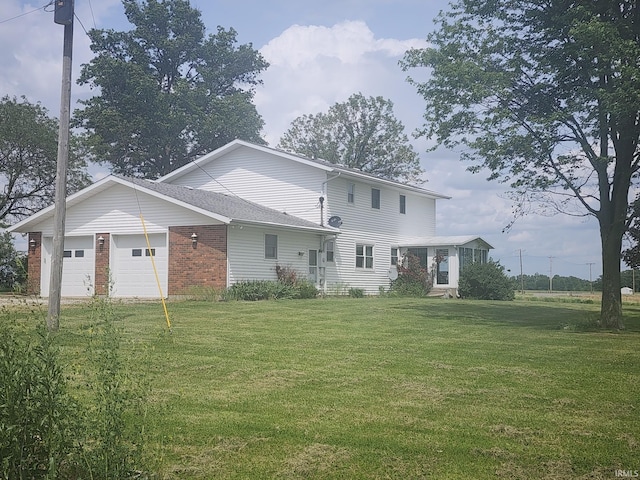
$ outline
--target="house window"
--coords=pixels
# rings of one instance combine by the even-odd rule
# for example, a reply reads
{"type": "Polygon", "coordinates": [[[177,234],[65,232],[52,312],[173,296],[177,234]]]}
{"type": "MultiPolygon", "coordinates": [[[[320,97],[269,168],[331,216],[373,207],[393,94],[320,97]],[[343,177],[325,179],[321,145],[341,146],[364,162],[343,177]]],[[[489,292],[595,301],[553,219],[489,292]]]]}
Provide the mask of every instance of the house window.
{"type": "Polygon", "coordinates": [[[399,198],[399,213],[402,214],[406,214],[406,196],[404,195],[400,195],[399,198]]]}
{"type": "Polygon", "coordinates": [[[348,183],[347,186],[347,202],[351,204],[354,204],[355,200],[355,184],[353,183],[348,183]]]}
{"type": "Polygon", "coordinates": [[[474,257],[473,253],[474,253],[473,249],[469,248],[459,248],[459,254],[460,258],[459,261],[460,267],[460,271],[464,270],[468,266],[474,263],[474,257]]]}
{"type": "Polygon", "coordinates": [[[277,235],[269,234],[265,234],[265,259],[277,259],[277,235]]]}
{"type": "Polygon", "coordinates": [[[420,266],[423,268],[427,268],[428,251],[427,248],[421,247],[419,248],[409,248],[407,253],[414,256],[418,257],[420,262],[420,266]]]}
{"type": "Polygon", "coordinates": [[[84,250],[75,250],[75,252],[74,256],[77,258],[83,258],[84,256],[84,250]]]}
{"type": "Polygon", "coordinates": [[[155,248],[151,248],[153,249],[145,249],[145,256],[149,257],[150,256],[154,256],[155,258],[155,248]]]}
{"type": "Polygon", "coordinates": [[[373,269],[373,246],[369,245],[356,245],[356,268],[360,268],[373,269]]]}
{"type": "Polygon", "coordinates": [[[374,209],[380,209],[380,190],[375,188],[371,188],[371,207],[374,209]]]}
{"type": "Polygon", "coordinates": [[[326,257],[326,261],[329,262],[333,262],[334,260],[334,247],[335,249],[334,241],[329,241],[325,243],[326,257]]]}
{"type": "Polygon", "coordinates": [[[395,266],[396,265],[398,264],[398,248],[391,248],[391,265],[395,266]]]}
{"type": "Polygon", "coordinates": [[[70,250],[64,250],[63,253],[63,258],[71,258],[72,256],[72,251],[70,250]]]}
{"type": "Polygon", "coordinates": [[[487,263],[487,250],[478,249],[474,249],[474,260],[476,263],[480,263],[484,264],[487,263]]]}
{"type": "Polygon", "coordinates": [[[132,257],[141,257],[142,255],[142,249],[132,249],[132,257]]]}

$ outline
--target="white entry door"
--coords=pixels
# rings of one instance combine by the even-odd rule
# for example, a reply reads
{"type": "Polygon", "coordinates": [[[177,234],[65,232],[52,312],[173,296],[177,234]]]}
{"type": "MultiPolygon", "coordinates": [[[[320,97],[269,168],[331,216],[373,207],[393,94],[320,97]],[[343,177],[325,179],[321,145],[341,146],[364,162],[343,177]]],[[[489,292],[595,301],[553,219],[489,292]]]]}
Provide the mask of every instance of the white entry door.
{"type": "Polygon", "coordinates": [[[157,298],[161,296],[153,264],[151,258],[153,257],[163,297],[167,295],[168,261],[166,234],[149,234],[150,249],[149,249],[144,235],[113,235],[112,283],[111,290],[111,295],[115,297],[148,297],[157,298]]]}

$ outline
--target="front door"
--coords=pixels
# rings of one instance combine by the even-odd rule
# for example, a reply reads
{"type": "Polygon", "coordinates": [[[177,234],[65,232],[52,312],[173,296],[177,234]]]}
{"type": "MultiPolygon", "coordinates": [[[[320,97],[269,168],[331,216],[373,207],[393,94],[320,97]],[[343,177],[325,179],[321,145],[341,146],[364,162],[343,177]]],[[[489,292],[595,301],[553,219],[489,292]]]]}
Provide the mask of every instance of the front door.
{"type": "Polygon", "coordinates": [[[437,267],[436,278],[436,285],[445,285],[449,284],[449,274],[448,253],[448,249],[436,249],[436,263],[437,267]]]}
{"type": "Polygon", "coordinates": [[[318,250],[308,250],[308,277],[309,281],[316,285],[318,281],[318,250]]]}

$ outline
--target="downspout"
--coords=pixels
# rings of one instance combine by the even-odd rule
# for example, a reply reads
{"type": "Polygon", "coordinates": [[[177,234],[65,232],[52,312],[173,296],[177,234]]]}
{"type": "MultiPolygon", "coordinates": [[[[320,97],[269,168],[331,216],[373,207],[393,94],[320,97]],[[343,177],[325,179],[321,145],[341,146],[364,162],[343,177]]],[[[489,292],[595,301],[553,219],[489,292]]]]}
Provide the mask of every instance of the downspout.
{"type": "Polygon", "coordinates": [[[338,173],[334,176],[329,178],[322,183],[321,190],[321,195],[319,199],[320,203],[321,214],[320,225],[324,227],[324,202],[326,195],[326,184],[330,181],[334,179],[339,177],[341,174],[341,172],[336,172],[338,173]]]}
{"type": "MultiPolygon", "coordinates": [[[[318,266],[319,270],[318,280],[320,284],[321,291],[325,294],[327,289],[326,280],[326,252],[325,250],[326,236],[322,235],[320,238],[320,261],[321,265],[318,266]]],[[[340,176],[342,172],[338,172],[335,176],[328,178],[322,183],[321,190],[321,195],[319,199],[320,205],[320,226],[324,228],[324,203],[326,195],[326,186],[328,182],[340,176]]]]}

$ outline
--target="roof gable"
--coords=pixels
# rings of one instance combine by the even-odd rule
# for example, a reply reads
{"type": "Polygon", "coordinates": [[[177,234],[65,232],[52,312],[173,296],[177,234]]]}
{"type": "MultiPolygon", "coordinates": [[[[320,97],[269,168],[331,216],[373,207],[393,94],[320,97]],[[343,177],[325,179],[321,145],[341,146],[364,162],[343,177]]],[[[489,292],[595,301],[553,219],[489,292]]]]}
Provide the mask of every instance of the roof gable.
{"type": "Polygon", "coordinates": [[[359,170],[317,159],[312,159],[270,147],[251,143],[241,140],[234,140],[226,145],[195,160],[156,180],[159,183],[171,183],[189,173],[202,168],[209,163],[238,149],[245,148],[272,155],[330,173],[340,175],[367,182],[409,191],[416,194],[438,199],[449,199],[450,197],[430,190],[379,177],[359,170]]]}
{"type": "MultiPolygon", "coordinates": [[[[204,215],[221,222],[228,224],[234,222],[260,224],[272,226],[336,233],[337,231],[254,203],[240,198],[220,193],[126,177],[112,176],[107,177],[72,195],[67,198],[67,208],[84,201],[116,185],[122,185],[135,190],[204,215]]],[[[12,232],[28,232],[30,227],[54,215],[54,205],[50,206],[12,226],[8,230],[12,232]]]]}

